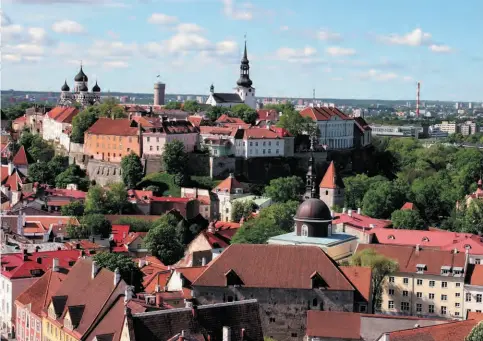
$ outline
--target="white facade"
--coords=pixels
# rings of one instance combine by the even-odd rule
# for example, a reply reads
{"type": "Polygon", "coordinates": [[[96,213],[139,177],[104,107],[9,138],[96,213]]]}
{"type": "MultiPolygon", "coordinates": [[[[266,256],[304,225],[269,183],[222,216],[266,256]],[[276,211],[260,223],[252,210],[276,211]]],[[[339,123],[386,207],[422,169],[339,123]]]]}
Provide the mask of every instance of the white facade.
{"type": "Polygon", "coordinates": [[[148,155],[155,155],[159,156],[163,154],[165,144],[171,142],[175,140],[181,141],[183,143],[186,152],[193,152],[197,144],[198,140],[198,133],[174,134],[159,133],[157,132],[155,133],[143,133],[143,154],[148,155]]]}
{"type": "Polygon", "coordinates": [[[468,312],[483,312],[483,286],[465,285],[464,288],[464,298],[463,296],[464,304],[464,313],[465,313],[464,317],[466,317],[468,312]]]}
{"type": "Polygon", "coordinates": [[[65,123],[57,122],[57,121],[45,115],[44,119],[43,120],[43,139],[49,141],[60,141],[61,136],[64,128],[72,125],[65,123]]]}
{"type": "Polygon", "coordinates": [[[285,153],[285,139],[250,139],[240,141],[240,149],[237,148],[237,151],[240,150],[242,154],[236,156],[242,156],[246,158],[261,157],[283,157],[285,153]]]}
{"type": "Polygon", "coordinates": [[[455,122],[444,121],[440,124],[433,125],[437,128],[439,128],[439,130],[443,132],[447,132],[449,134],[453,134],[457,132],[457,126],[456,122],[455,122]]]}
{"type": "Polygon", "coordinates": [[[354,120],[344,120],[336,116],[332,116],[329,120],[317,121],[317,125],[320,132],[319,144],[326,145],[331,149],[343,149],[352,148],[354,143],[354,120]]]}
{"type": "Polygon", "coordinates": [[[238,198],[239,198],[250,195],[247,193],[243,193],[243,189],[236,189],[236,193],[232,194],[223,192],[220,192],[216,193],[218,197],[219,201],[219,216],[221,221],[227,221],[225,222],[231,221],[232,205],[232,200],[238,198]]]}
{"type": "Polygon", "coordinates": [[[247,88],[247,87],[240,86],[236,88],[235,89],[236,93],[238,94],[244,103],[245,104],[253,109],[256,109],[256,105],[255,88],[251,87],[247,88]]]}

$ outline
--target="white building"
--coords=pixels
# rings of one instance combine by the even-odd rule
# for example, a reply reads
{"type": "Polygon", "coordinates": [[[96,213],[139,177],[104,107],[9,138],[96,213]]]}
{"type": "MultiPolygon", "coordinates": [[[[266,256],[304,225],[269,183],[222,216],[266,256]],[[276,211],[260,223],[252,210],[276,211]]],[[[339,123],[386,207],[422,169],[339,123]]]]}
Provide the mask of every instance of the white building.
{"type": "Polygon", "coordinates": [[[318,128],[320,132],[319,144],[328,146],[331,149],[346,149],[354,147],[354,120],[335,107],[308,107],[300,111],[300,115],[304,117],[308,117],[317,123],[318,128]]]}
{"type": "Polygon", "coordinates": [[[240,104],[245,104],[254,109],[256,109],[256,105],[255,88],[251,87],[253,83],[249,76],[249,61],[247,57],[247,53],[246,42],[245,43],[244,53],[240,67],[240,77],[237,82],[237,86],[234,93],[215,93],[213,83],[210,88],[210,94],[206,102],[206,104],[213,106],[231,107],[240,104]]]}
{"type": "Polygon", "coordinates": [[[245,190],[243,186],[236,180],[233,174],[230,174],[228,178],[221,182],[218,186],[213,189],[213,193],[214,193],[218,196],[219,206],[219,220],[224,221],[231,221],[232,205],[232,200],[250,195],[245,190]]]}
{"type": "Polygon", "coordinates": [[[465,318],[468,312],[483,312],[483,265],[478,264],[474,265],[468,265],[468,273],[466,281],[464,288],[464,306],[465,318]]]}
{"type": "Polygon", "coordinates": [[[444,121],[443,120],[441,124],[435,124],[434,127],[439,128],[439,130],[443,132],[447,132],[449,134],[453,134],[457,132],[457,126],[456,122],[444,121]]]}
{"type": "Polygon", "coordinates": [[[72,121],[75,116],[79,113],[79,110],[74,107],[69,107],[57,106],[50,111],[44,116],[43,121],[43,139],[49,141],[53,141],[59,143],[63,134],[69,134],[72,127],[72,121]]]}
{"type": "Polygon", "coordinates": [[[294,155],[294,137],[289,134],[285,129],[273,127],[261,128],[252,127],[248,129],[244,129],[243,140],[238,139],[235,141],[236,147],[236,156],[245,158],[264,157],[290,157],[294,155]]]}

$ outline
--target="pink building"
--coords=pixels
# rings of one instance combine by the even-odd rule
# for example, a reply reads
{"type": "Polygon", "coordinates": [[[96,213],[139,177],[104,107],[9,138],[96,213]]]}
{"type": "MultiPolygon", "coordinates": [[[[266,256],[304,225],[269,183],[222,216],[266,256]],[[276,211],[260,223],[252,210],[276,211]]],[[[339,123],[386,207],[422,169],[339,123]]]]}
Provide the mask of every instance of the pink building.
{"type": "Polygon", "coordinates": [[[196,148],[198,137],[198,131],[190,122],[182,120],[176,121],[162,121],[158,126],[146,127],[141,123],[142,127],[146,130],[143,136],[143,155],[151,155],[160,156],[163,152],[165,144],[177,140],[183,143],[187,152],[192,152],[196,148]]]}

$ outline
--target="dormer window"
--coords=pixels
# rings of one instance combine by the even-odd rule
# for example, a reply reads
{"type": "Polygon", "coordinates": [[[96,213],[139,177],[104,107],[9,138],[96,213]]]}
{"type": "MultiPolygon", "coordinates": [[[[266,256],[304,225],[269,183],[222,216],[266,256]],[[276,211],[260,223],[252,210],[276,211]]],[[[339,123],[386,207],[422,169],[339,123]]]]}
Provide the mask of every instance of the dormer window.
{"type": "Polygon", "coordinates": [[[427,237],[423,237],[422,240],[422,242],[429,242],[429,238],[427,237]]]}
{"type": "Polygon", "coordinates": [[[451,272],[451,266],[442,266],[441,269],[441,275],[446,276],[448,276],[451,272]]]}
{"type": "Polygon", "coordinates": [[[461,277],[463,274],[464,269],[461,267],[454,267],[453,270],[453,276],[456,277],[461,277]]]}
{"type": "Polygon", "coordinates": [[[225,274],[226,282],[226,286],[240,286],[244,284],[243,282],[236,272],[232,269],[231,269],[226,273],[225,274]]]}
{"type": "Polygon", "coordinates": [[[395,239],[395,236],[394,235],[390,235],[389,234],[388,239],[393,240],[395,239]]]}
{"type": "Polygon", "coordinates": [[[471,245],[467,244],[464,246],[466,250],[470,250],[471,249],[471,245]]]}
{"type": "Polygon", "coordinates": [[[416,267],[417,273],[421,273],[420,274],[424,273],[424,272],[426,269],[426,265],[424,264],[417,264],[416,267]]]}
{"type": "Polygon", "coordinates": [[[317,271],[311,275],[311,281],[312,289],[326,289],[328,288],[328,284],[327,283],[317,271]]]}

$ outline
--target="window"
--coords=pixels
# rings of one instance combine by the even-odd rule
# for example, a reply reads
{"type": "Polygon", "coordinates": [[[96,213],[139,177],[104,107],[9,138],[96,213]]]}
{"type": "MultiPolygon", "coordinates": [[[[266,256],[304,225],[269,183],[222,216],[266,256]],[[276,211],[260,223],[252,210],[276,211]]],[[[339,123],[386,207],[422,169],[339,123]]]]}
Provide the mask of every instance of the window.
{"type": "Polygon", "coordinates": [[[417,292],[417,298],[422,298],[422,292],[417,292]]]}
{"type": "Polygon", "coordinates": [[[471,293],[466,293],[465,297],[465,301],[467,302],[471,302],[472,300],[472,298],[471,293]]]}
{"type": "Polygon", "coordinates": [[[130,148],[127,148],[127,152],[130,152],[130,148]]]}
{"type": "Polygon", "coordinates": [[[150,142],[150,137],[147,137],[147,142],[150,142]]]}
{"type": "Polygon", "coordinates": [[[409,311],[409,302],[401,302],[401,311],[409,311]]]}
{"type": "Polygon", "coordinates": [[[429,287],[434,287],[435,285],[435,281],[429,281],[429,287]]]}
{"type": "Polygon", "coordinates": [[[266,141],[263,141],[263,146],[267,145],[266,144],[266,141]]]}
{"type": "Polygon", "coordinates": [[[455,293],[455,297],[460,297],[460,293],[455,293]]]}
{"type": "Polygon", "coordinates": [[[404,297],[408,297],[408,291],[403,291],[403,295],[404,297]]]}
{"type": "Polygon", "coordinates": [[[455,317],[456,316],[459,316],[461,314],[458,312],[454,312],[455,317]]]}
{"type": "Polygon", "coordinates": [[[455,307],[458,307],[456,308],[460,307],[460,303],[456,302],[458,303],[455,303],[455,307]]]}
{"type": "Polygon", "coordinates": [[[409,279],[407,278],[403,278],[403,282],[406,286],[409,282],[409,279]]]}
{"type": "Polygon", "coordinates": [[[394,301],[388,301],[388,309],[394,309],[394,301]]]}
{"type": "Polygon", "coordinates": [[[295,337],[293,338],[297,337],[297,333],[291,333],[291,337],[295,337]]]}
{"type": "Polygon", "coordinates": [[[271,149],[268,149],[268,154],[271,154],[271,149]]]}
{"type": "Polygon", "coordinates": [[[303,224],[301,228],[301,235],[306,237],[307,235],[308,237],[308,226],[304,224],[303,224]]]}
{"type": "Polygon", "coordinates": [[[150,146],[149,149],[151,152],[153,150],[153,146],[150,146]]]}
{"type": "Polygon", "coordinates": [[[250,141],[250,144],[248,145],[252,146],[253,144],[254,143],[250,141]]]}
{"type": "Polygon", "coordinates": [[[476,301],[477,303],[481,303],[482,301],[482,294],[477,294],[476,297],[476,301]]]}
{"type": "Polygon", "coordinates": [[[441,306],[441,315],[446,315],[447,314],[447,310],[446,306],[441,306]]]}
{"type": "Polygon", "coordinates": [[[390,283],[394,283],[395,280],[394,277],[390,276],[392,277],[389,277],[389,281],[390,283]]]}
{"type": "Polygon", "coordinates": [[[268,141],[268,145],[271,146],[271,141],[268,141]]]}
{"type": "Polygon", "coordinates": [[[359,312],[362,313],[366,313],[367,309],[367,306],[365,305],[360,305],[359,308],[359,312]]]}
{"type": "Polygon", "coordinates": [[[318,305],[317,298],[314,298],[312,302],[312,306],[315,307],[318,305]]]}
{"type": "Polygon", "coordinates": [[[417,279],[417,285],[419,286],[423,284],[423,280],[421,279],[417,279]]]}
{"type": "Polygon", "coordinates": [[[255,142],[255,146],[258,146],[258,142],[255,142]]]}
{"type": "Polygon", "coordinates": [[[275,322],[275,318],[271,317],[269,320],[270,323],[274,323],[275,322]]]}
{"type": "Polygon", "coordinates": [[[416,311],[418,312],[422,312],[422,304],[418,303],[416,306],[416,311]]]}
{"type": "Polygon", "coordinates": [[[430,313],[434,313],[434,305],[429,305],[428,308],[428,312],[430,313]]]}
{"type": "Polygon", "coordinates": [[[448,287],[448,283],[446,282],[442,282],[441,285],[442,288],[447,288],[448,287]]]}
{"type": "Polygon", "coordinates": [[[160,149],[158,145],[156,148],[157,148],[157,151],[161,150],[160,149]]]}
{"type": "Polygon", "coordinates": [[[441,295],[441,300],[443,301],[447,301],[447,295],[441,295]]]}
{"type": "Polygon", "coordinates": [[[480,264],[481,263],[481,259],[477,258],[476,260],[475,258],[475,264],[480,264]]]}
{"type": "Polygon", "coordinates": [[[277,149],[276,152],[276,154],[279,154],[279,149],[277,149]]]}
{"type": "Polygon", "coordinates": [[[430,293],[429,295],[429,299],[434,299],[434,293],[430,293]]]}
{"type": "Polygon", "coordinates": [[[456,283],[455,285],[456,287],[460,287],[461,285],[461,283],[456,283]]]}
{"type": "Polygon", "coordinates": [[[394,295],[394,289],[389,289],[388,294],[390,295],[394,295]]]}

